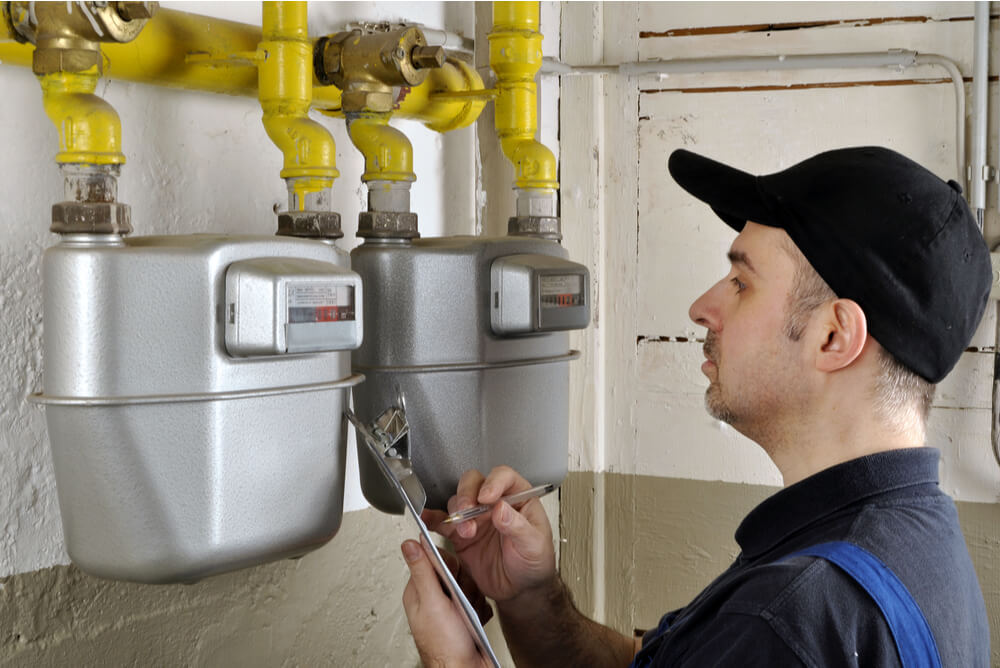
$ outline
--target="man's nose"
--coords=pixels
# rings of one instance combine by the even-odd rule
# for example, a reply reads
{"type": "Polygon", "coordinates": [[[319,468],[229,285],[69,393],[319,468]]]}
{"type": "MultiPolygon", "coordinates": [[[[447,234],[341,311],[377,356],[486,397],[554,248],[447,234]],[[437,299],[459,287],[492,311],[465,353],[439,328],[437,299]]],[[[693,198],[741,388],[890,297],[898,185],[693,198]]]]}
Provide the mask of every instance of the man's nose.
{"type": "Polygon", "coordinates": [[[689,318],[696,324],[707,328],[714,331],[718,331],[719,319],[719,313],[718,300],[715,294],[718,283],[709,289],[693,302],[689,309],[689,318]]]}

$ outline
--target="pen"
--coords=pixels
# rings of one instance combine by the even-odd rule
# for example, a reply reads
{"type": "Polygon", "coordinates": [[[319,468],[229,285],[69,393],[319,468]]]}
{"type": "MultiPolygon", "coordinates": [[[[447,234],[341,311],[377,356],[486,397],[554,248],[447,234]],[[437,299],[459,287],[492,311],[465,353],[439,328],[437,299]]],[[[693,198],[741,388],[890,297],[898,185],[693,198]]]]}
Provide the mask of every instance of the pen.
{"type": "Polygon", "coordinates": [[[557,485],[551,483],[534,487],[524,491],[503,497],[493,504],[487,505],[480,505],[456,512],[450,515],[442,521],[442,524],[459,523],[467,520],[490,512],[495,505],[501,501],[506,502],[511,505],[521,503],[531,499],[543,496],[557,489],[557,485]]]}

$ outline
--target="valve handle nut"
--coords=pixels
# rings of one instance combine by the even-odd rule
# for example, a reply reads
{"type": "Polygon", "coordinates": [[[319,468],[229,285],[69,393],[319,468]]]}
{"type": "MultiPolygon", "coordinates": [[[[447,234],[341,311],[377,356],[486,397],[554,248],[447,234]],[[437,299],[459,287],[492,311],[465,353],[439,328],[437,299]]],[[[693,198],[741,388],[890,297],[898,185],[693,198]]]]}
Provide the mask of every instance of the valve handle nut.
{"type": "Polygon", "coordinates": [[[158,6],[158,2],[147,2],[119,1],[114,3],[114,7],[121,18],[127,21],[142,19],[150,19],[156,12],[158,6]]]}
{"type": "Polygon", "coordinates": [[[439,68],[443,66],[446,56],[444,48],[438,44],[434,46],[417,46],[412,49],[411,54],[411,59],[416,69],[422,69],[439,68]]]}

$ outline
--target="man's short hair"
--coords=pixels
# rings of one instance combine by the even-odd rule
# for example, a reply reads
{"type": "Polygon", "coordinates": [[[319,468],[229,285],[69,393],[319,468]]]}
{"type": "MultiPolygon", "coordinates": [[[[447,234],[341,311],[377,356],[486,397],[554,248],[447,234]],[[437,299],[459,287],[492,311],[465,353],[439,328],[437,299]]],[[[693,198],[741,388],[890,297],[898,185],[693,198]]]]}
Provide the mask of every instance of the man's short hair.
{"type": "MultiPolygon", "coordinates": [[[[876,414],[897,432],[905,429],[912,415],[917,415],[922,424],[926,424],[936,387],[909,369],[895,358],[890,352],[880,345],[878,351],[879,372],[875,380],[873,401],[876,414]]],[[[786,307],[784,332],[792,342],[800,340],[810,317],[817,308],[838,297],[790,239],[784,239],[783,248],[792,258],[795,265],[792,287],[786,307]]]]}

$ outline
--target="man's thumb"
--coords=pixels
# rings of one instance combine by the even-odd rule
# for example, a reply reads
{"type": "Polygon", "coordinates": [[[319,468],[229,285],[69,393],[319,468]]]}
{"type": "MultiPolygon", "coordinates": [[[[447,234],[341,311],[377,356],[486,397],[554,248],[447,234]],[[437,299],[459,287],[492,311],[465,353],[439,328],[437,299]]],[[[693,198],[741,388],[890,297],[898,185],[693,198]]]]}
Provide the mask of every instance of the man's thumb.
{"type": "Polygon", "coordinates": [[[493,523],[499,533],[511,541],[516,550],[523,556],[530,559],[539,557],[543,548],[544,536],[524,515],[516,511],[506,502],[501,501],[493,511],[493,523]]]}

